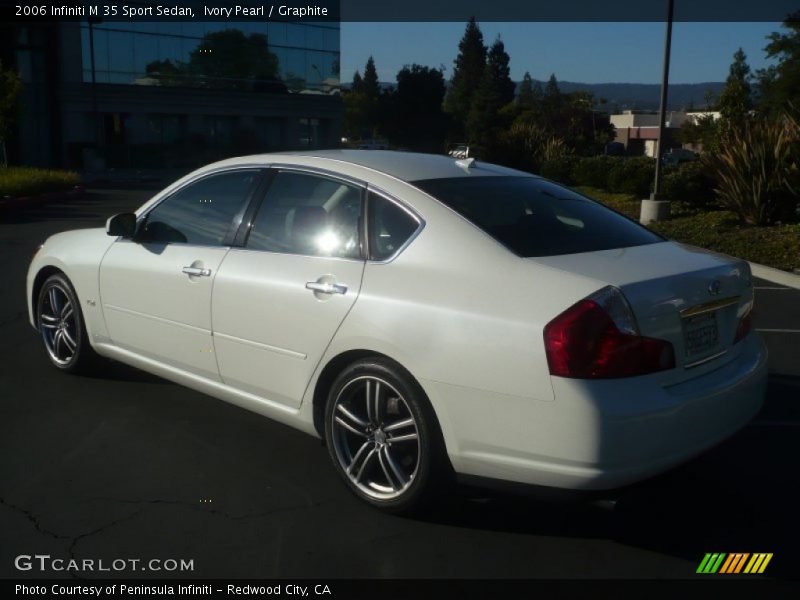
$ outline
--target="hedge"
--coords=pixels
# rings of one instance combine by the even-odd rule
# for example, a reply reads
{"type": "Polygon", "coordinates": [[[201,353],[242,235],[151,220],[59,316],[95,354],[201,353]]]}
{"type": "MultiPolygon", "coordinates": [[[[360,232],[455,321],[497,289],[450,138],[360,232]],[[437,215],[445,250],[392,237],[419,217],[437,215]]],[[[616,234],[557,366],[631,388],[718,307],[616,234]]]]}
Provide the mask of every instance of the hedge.
{"type": "MultiPolygon", "coordinates": [[[[652,190],[655,165],[654,160],[648,157],[615,157],[602,155],[590,157],[567,156],[545,162],[539,171],[542,176],[568,186],[585,186],[614,193],[631,194],[641,199],[649,196],[652,190]]],[[[698,160],[674,166],[668,166],[663,169],[662,193],[666,198],[680,201],[704,208],[714,204],[714,181],[704,170],[698,160]]]]}
{"type": "Polygon", "coordinates": [[[65,171],[59,171],[26,167],[0,167],[0,198],[34,196],[51,192],[57,192],[70,190],[80,182],[80,178],[76,173],[65,171]]]}

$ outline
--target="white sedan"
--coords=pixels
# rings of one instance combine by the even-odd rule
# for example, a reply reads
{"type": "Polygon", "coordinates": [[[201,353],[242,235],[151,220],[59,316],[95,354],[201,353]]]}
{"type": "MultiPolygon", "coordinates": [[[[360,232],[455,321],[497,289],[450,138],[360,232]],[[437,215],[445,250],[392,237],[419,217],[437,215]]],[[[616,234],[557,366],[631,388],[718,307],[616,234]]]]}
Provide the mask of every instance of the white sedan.
{"type": "Polygon", "coordinates": [[[326,439],[332,463],[351,490],[369,504],[396,512],[418,509],[453,473],[478,481],[498,480],[581,490],[613,489],[665,470],[720,442],[748,422],[760,409],[765,389],[767,352],[751,325],[753,290],[749,265],[741,260],[670,242],[632,221],[579,194],[541,178],[472,159],[394,152],[345,150],[262,155],[226,160],[195,171],[163,190],[134,213],[112,216],[105,228],[66,232],[50,237],[32,260],[27,280],[29,315],[53,366],[71,373],[98,366],[99,356],[121,361],[326,439]]]}

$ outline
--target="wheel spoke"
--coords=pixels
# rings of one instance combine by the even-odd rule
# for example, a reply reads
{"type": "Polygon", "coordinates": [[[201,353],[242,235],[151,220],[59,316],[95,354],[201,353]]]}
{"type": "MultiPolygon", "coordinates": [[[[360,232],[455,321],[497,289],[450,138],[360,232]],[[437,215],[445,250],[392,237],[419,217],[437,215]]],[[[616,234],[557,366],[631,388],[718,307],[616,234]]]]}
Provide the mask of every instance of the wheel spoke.
{"type": "Polygon", "coordinates": [[[368,437],[366,433],[357,429],[339,416],[335,416],[335,422],[342,426],[342,427],[355,434],[365,438],[368,437]]]}
{"type": "Polygon", "coordinates": [[[374,386],[373,397],[373,411],[375,422],[376,424],[380,424],[382,419],[382,414],[380,398],[381,390],[381,385],[379,381],[376,381],[374,386]]]}
{"type": "Polygon", "coordinates": [[[376,417],[373,411],[372,390],[372,382],[368,379],[365,383],[365,393],[366,407],[367,417],[370,423],[376,423],[376,417]]]}
{"type": "Polygon", "coordinates": [[[62,310],[61,311],[61,318],[62,320],[66,320],[72,316],[73,312],[71,302],[67,301],[62,310]]]}
{"type": "Polygon", "coordinates": [[[58,323],[59,319],[56,317],[48,314],[42,313],[41,315],[41,319],[48,322],[49,323],[58,323]]]}
{"type": "Polygon", "coordinates": [[[337,410],[340,412],[351,421],[363,429],[367,428],[368,423],[363,420],[354,414],[346,408],[341,404],[337,405],[337,410]]]}
{"type": "Polygon", "coordinates": [[[410,418],[392,423],[382,428],[386,432],[393,431],[410,426],[414,426],[415,422],[413,418],[410,418]]]}
{"type": "Polygon", "coordinates": [[[383,456],[385,461],[389,466],[391,470],[394,474],[401,487],[405,485],[408,479],[404,476],[399,467],[392,457],[389,450],[389,445],[383,447],[383,456]]]}
{"type": "Polygon", "coordinates": [[[408,434],[387,438],[387,442],[391,444],[392,443],[409,441],[418,439],[418,436],[416,432],[408,434]]]}
{"type": "Polygon", "coordinates": [[[58,327],[57,322],[57,320],[53,319],[52,321],[48,319],[45,319],[45,315],[42,315],[42,319],[41,326],[46,329],[55,329],[58,327]]]}
{"type": "Polygon", "coordinates": [[[388,484],[392,489],[392,490],[396,490],[397,488],[393,479],[389,472],[384,458],[384,454],[381,449],[377,451],[378,460],[380,465],[388,484]]]}
{"type": "Polygon", "coordinates": [[[346,470],[350,475],[360,459],[367,449],[373,447],[374,445],[371,441],[365,441],[353,457],[351,461],[346,470]]]}
{"type": "Polygon", "coordinates": [[[369,452],[363,461],[359,470],[355,478],[355,482],[358,483],[360,480],[368,464],[376,452],[376,449],[373,447],[369,452]]]}
{"type": "Polygon", "coordinates": [[[51,308],[54,314],[58,314],[59,312],[58,304],[57,299],[57,290],[54,286],[49,289],[49,297],[51,308]]]}
{"type": "Polygon", "coordinates": [[[65,328],[62,332],[62,337],[66,346],[70,353],[74,353],[77,346],[76,342],[71,336],[65,328]]]}
{"type": "Polygon", "coordinates": [[[63,334],[63,330],[58,329],[55,333],[53,339],[53,351],[58,358],[59,354],[59,348],[62,342],[63,334]]]}

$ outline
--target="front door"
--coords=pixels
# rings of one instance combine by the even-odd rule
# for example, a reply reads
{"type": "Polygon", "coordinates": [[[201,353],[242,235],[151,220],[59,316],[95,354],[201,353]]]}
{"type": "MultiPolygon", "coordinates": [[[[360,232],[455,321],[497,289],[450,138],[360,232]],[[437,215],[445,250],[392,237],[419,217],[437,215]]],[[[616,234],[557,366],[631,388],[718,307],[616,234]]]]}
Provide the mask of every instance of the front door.
{"type": "Polygon", "coordinates": [[[259,169],[239,169],[212,174],[190,183],[164,199],[141,218],[134,240],[119,239],[111,247],[100,265],[100,289],[104,315],[112,342],[122,348],[180,369],[215,380],[219,377],[211,336],[211,292],[221,263],[229,250],[228,244],[237,217],[243,211],[261,176],[259,169]]]}

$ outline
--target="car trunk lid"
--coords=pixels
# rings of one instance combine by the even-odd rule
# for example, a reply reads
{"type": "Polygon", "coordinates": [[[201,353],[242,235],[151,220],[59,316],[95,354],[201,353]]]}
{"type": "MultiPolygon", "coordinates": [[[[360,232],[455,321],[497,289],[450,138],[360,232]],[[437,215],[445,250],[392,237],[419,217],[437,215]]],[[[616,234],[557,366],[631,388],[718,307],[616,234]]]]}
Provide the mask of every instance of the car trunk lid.
{"type": "Polygon", "coordinates": [[[534,258],[528,259],[544,265],[603,281],[620,289],[630,304],[642,335],[670,341],[675,349],[676,368],[660,375],[665,384],[677,383],[717,368],[733,358],[732,347],[740,317],[752,301],[753,294],[749,265],[744,261],[673,242],[665,242],[633,247],[577,254],[534,258]]]}

